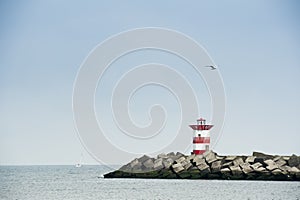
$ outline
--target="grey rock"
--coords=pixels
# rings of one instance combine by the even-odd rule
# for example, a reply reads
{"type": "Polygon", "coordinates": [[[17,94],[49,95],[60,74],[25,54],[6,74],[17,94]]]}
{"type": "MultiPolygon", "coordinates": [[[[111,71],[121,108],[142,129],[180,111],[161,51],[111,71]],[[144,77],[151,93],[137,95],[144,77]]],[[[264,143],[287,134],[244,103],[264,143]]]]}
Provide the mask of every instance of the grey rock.
{"type": "Polygon", "coordinates": [[[290,156],[282,156],[282,158],[286,161],[288,161],[290,158],[290,156]]]}
{"type": "Polygon", "coordinates": [[[166,169],[168,169],[173,163],[174,162],[173,159],[169,158],[164,160],[163,159],[163,164],[166,169]]]}
{"type": "Polygon", "coordinates": [[[268,169],[270,171],[277,169],[278,169],[278,166],[276,165],[269,165],[265,168],[268,169]]]}
{"type": "Polygon", "coordinates": [[[279,166],[279,169],[283,171],[288,171],[292,168],[289,166],[285,165],[283,166],[279,166]]]}
{"type": "Polygon", "coordinates": [[[204,156],[199,156],[197,155],[193,160],[194,165],[198,166],[199,165],[203,163],[207,164],[206,163],[204,158],[202,157],[204,156]]]}
{"type": "Polygon", "coordinates": [[[226,175],[230,175],[231,174],[231,170],[228,168],[224,168],[220,170],[221,173],[226,175]]]}
{"type": "Polygon", "coordinates": [[[189,160],[185,160],[182,162],[181,163],[185,170],[188,170],[193,166],[189,160]]]}
{"type": "Polygon", "coordinates": [[[275,162],[273,160],[270,159],[262,161],[267,165],[275,165],[275,162]]]}
{"type": "Polygon", "coordinates": [[[262,164],[258,162],[253,164],[250,166],[250,167],[255,170],[256,169],[262,166],[262,164]]]}
{"type": "Polygon", "coordinates": [[[234,160],[233,159],[233,164],[234,166],[238,166],[244,163],[243,159],[239,157],[237,158],[234,160]]]}
{"type": "Polygon", "coordinates": [[[292,174],[295,174],[300,173],[300,170],[299,169],[295,167],[291,167],[288,171],[289,172],[292,174]]]}
{"type": "Polygon", "coordinates": [[[192,162],[196,162],[201,160],[204,159],[203,155],[195,155],[192,161],[192,162]]]}
{"type": "Polygon", "coordinates": [[[138,164],[134,165],[131,169],[132,172],[142,172],[143,171],[142,166],[143,165],[139,162],[138,164]]]}
{"type": "Polygon", "coordinates": [[[256,157],[254,156],[248,156],[245,161],[247,163],[254,163],[256,157]]]}
{"type": "Polygon", "coordinates": [[[276,169],[271,172],[274,176],[275,175],[283,174],[281,170],[277,168],[278,169],[276,169]]]}
{"type": "Polygon", "coordinates": [[[184,170],[184,167],[179,163],[175,164],[173,164],[172,167],[174,172],[177,173],[178,173],[184,170]]]}
{"type": "Polygon", "coordinates": [[[300,156],[297,156],[293,154],[289,159],[288,161],[288,165],[292,167],[296,167],[296,166],[300,165],[300,156]]]}
{"type": "Polygon", "coordinates": [[[151,159],[149,159],[144,162],[143,161],[143,166],[147,169],[152,169],[154,165],[153,159],[149,158],[151,159]]]}
{"type": "Polygon", "coordinates": [[[131,168],[130,163],[126,164],[128,165],[124,165],[118,170],[122,171],[129,172],[132,170],[132,166],[131,168]]]}
{"type": "Polygon", "coordinates": [[[299,181],[300,177],[300,171],[297,167],[293,166],[295,167],[291,167],[291,169],[289,169],[289,173],[292,175],[294,175],[299,181]]]}
{"type": "Polygon", "coordinates": [[[241,167],[243,172],[246,174],[253,172],[253,169],[251,168],[249,163],[242,163],[244,164],[240,164],[240,168],[241,167]]]}
{"type": "Polygon", "coordinates": [[[268,166],[266,168],[270,171],[275,170],[273,169],[278,169],[278,167],[274,161],[270,159],[264,161],[264,163],[268,166]]]}
{"type": "Polygon", "coordinates": [[[267,170],[263,167],[257,167],[259,168],[255,168],[254,171],[257,172],[267,172],[267,170]]]}
{"type": "Polygon", "coordinates": [[[221,167],[225,167],[223,168],[228,167],[233,165],[233,163],[234,162],[231,161],[227,162],[221,165],[223,166],[221,167]]]}
{"type": "Polygon", "coordinates": [[[226,156],[225,159],[227,161],[232,161],[236,159],[236,156],[226,156]]]}
{"type": "Polygon", "coordinates": [[[266,160],[266,158],[256,157],[254,161],[254,163],[260,162],[258,163],[264,164],[264,160],[266,160]]]}
{"type": "Polygon", "coordinates": [[[203,175],[204,176],[205,175],[209,173],[210,173],[210,168],[206,163],[202,163],[197,166],[197,167],[200,171],[202,176],[203,175]]]}
{"type": "Polygon", "coordinates": [[[186,159],[189,160],[193,160],[194,159],[196,155],[194,154],[189,155],[186,159]]]}
{"type": "Polygon", "coordinates": [[[224,156],[220,156],[216,155],[216,159],[219,160],[223,160],[224,158],[224,156]]]}
{"type": "Polygon", "coordinates": [[[278,167],[286,165],[287,163],[284,159],[280,157],[281,158],[275,161],[277,162],[275,162],[278,167]]]}
{"type": "Polygon", "coordinates": [[[130,167],[132,168],[139,163],[139,160],[138,159],[134,159],[134,160],[130,162],[130,167]]]}
{"type": "Polygon", "coordinates": [[[273,161],[275,162],[283,157],[279,156],[275,156],[277,157],[274,157],[273,161]]]}
{"type": "Polygon", "coordinates": [[[149,159],[150,159],[150,157],[146,155],[141,156],[143,157],[138,158],[138,161],[142,163],[149,159]]]}
{"type": "Polygon", "coordinates": [[[181,157],[181,156],[185,156],[183,153],[179,152],[178,153],[177,151],[176,156],[181,157]]]}
{"type": "Polygon", "coordinates": [[[167,159],[169,157],[164,153],[162,153],[158,155],[157,158],[162,158],[167,159]]]}
{"type": "Polygon", "coordinates": [[[167,154],[168,157],[172,157],[176,155],[175,154],[174,152],[171,152],[167,154]]]}
{"type": "Polygon", "coordinates": [[[217,160],[216,155],[215,153],[211,151],[208,151],[203,154],[203,155],[207,163],[211,163],[217,160]]]}
{"type": "Polygon", "coordinates": [[[155,170],[159,170],[164,168],[163,161],[162,163],[163,159],[161,158],[160,158],[156,160],[155,159],[153,167],[155,170]]]}
{"type": "Polygon", "coordinates": [[[222,162],[223,161],[219,160],[214,162],[211,164],[211,172],[214,173],[220,172],[222,165],[221,166],[222,162]]]}
{"type": "Polygon", "coordinates": [[[183,156],[182,156],[174,161],[177,163],[180,163],[184,161],[185,160],[187,159],[183,156]]]}
{"type": "Polygon", "coordinates": [[[282,174],[287,175],[289,173],[288,170],[288,169],[292,168],[288,166],[280,166],[279,169],[281,170],[282,174]]]}
{"type": "Polygon", "coordinates": [[[240,176],[242,173],[242,171],[240,167],[238,166],[231,166],[229,167],[231,171],[233,176],[240,176]]]}
{"type": "Polygon", "coordinates": [[[275,156],[271,155],[259,152],[253,152],[252,156],[254,156],[260,158],[269,159],[273,159],[274,157],[275,156]]]}

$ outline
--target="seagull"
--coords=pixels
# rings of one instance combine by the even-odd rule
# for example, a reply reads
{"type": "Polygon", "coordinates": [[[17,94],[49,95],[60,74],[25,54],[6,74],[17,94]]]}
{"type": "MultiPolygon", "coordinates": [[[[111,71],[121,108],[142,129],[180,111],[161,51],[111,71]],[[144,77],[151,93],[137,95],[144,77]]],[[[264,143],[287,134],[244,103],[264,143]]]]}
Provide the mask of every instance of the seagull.
{"type": "Polygon", "coordinates": [[[204,66],[207,67],[211,67],[211,71],[212,70],[218,69],[216,67],[212,66],[204,66]]]}

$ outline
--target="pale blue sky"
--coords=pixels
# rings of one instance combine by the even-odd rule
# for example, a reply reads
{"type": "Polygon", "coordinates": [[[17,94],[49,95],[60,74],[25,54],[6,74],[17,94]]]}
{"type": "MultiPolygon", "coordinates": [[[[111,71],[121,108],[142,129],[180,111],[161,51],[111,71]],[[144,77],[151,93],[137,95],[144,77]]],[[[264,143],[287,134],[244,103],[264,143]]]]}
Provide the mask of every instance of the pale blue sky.
{"type": "Polygon", "coordinates": [[[249,154],[255,150],[278,154],[299,154],[300,128],[299,124],[300,116],[300,18],[299,13],[300,5],[298,1],[207,1],[132,1],[82,1],[81,3],[73,1],[7,1],[0,2],[0,149],[0,164],[73,164],[79,160],[82,152],[84,156],[84,162],[95,163],[86,153],[80,143],[75,131],[72,113],[72,89],[76,74],[82,61],[96,45],[110,36],[129,29],[143,27],[159,27],[173,29],[188,35],[204,46],[219,68],[223,78],[227,96],[227,108],[226,119],[222,137],[215,149],[219,154],[249,154]]]}

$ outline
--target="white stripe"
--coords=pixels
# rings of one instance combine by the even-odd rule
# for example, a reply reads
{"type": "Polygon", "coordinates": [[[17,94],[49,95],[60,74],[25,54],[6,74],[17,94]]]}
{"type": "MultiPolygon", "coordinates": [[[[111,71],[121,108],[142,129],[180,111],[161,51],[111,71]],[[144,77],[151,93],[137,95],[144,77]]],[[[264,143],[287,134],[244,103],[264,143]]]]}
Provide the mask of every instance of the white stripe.
{"type": "Polygon", "coordinates": [[[209,143],[196,143],[198,144],[193,144],[193,150],[205,150],[206,148],[205,149],[206,145],[209,145],[209,143]]]}
{"type": "Polygon", "coordinates": [[[194,133],[194,137],[198,137],[200,133],[201,138],[202,137],[210,137],[210,132],[207,130],[200,131],[196,130],[195,130],[194,133]]]}

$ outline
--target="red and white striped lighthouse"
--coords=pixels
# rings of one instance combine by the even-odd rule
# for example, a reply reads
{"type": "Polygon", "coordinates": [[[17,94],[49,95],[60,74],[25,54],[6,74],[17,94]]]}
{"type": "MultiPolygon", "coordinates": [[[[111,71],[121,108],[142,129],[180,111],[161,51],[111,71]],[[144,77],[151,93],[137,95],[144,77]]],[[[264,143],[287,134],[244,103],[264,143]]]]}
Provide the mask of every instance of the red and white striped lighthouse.
{"type": "Polygon", "coordinates": [[[214,126],[212,125],[208,125],[206,124],[206,120],[202,118],[201,118],[197,120],[197,125],[190,125],[190,127],[194,130],[193,143],[193,152],[191,153],[198,155],[198,154],[202,154],[207,151],[209,150],[210,140],[210,135],[209,130],[214,126]]]}

